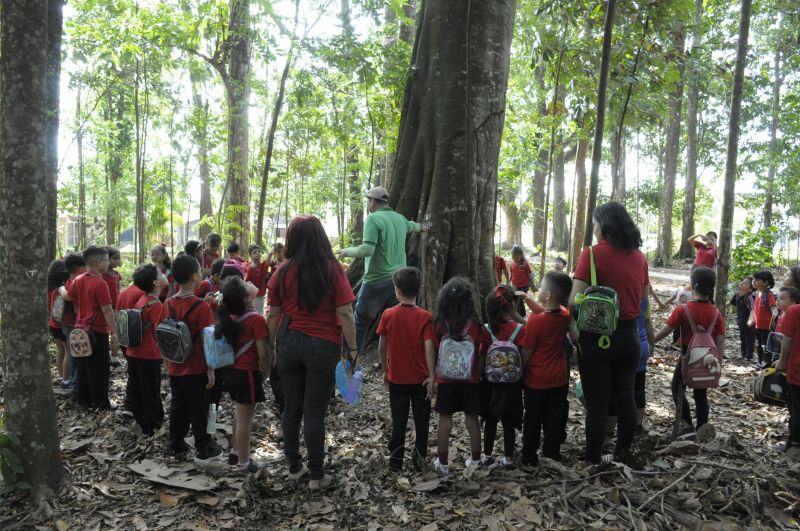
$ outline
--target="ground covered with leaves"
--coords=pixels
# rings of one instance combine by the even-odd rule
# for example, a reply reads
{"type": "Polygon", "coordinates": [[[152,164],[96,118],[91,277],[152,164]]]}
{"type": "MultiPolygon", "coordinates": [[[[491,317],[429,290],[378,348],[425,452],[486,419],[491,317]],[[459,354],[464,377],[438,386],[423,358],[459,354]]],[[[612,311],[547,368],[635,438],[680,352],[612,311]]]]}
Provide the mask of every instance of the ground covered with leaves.
{"type": "MultiPolygon", "coordinates": [[[[674,414],[669,387],[676,356],[659,345],[648,367],[646,434],[637,438],[633,447],[642,464],[634,469],[618,463],[588,468],[582,460],[584,410],[572,393],[567,442],[562,447],[562,462],[542,458],[538,467],[507,470],[496,468],[465,469],[462,464],[468,455],[468,440],[462,418],[455,421],[450,453],[451,476],[440,479],[432,470],[416,474],[408,463],[401,474],[390,473],[386,464],[388,434],[391,426],[388,399],[375,358],[368,359],[363,403],[352,408],[337,399],[332,402],[328,422],[326,467],[336,480],[326,492],[311,495],[305,485],[288,481],[269,393],[267,405],[259,408],[253,437],[256,455],[269,465],[256,475],[243,475],[226,465],[202,469],[190,462],[175,462],[167,458],[164,428],[154,439],[140,438],[133,422],[115,413],[93,414],[79,410],[59,389],[56,399],[59,411],[62,457],[72,481],[62,497],[50,507],[34,511],[22,497],[1,500],[0,525],[1,529],[226,529],[285,528],[436,529],[487,528],[492,530],[518,528],[567,529],[756,529],[797,528],[800,509],[800,465],[775,449],[786,438],[787,411],[754,402],[751,387],[756,370],[738,359],[738,333],[734,323],[726,338],[726,362],[723,385],[709,393],[712,423],[716,428],[716,438],[702,442],[691,438],[669,443],[674,414]]],[[[224,403],[217,438],[228,448],[232,403],[224,403]]],[[[124,366],[113,373],[112,394],[119,403],[125,387],[124,366]]],[[[435,454],[436,414],[432,418],[430,456],[435,454]]],[[[656,327],[667,317],[664,312],[655,314],[656,327]]],[[[163,385],[165,409],[169,403],[168,387],[163,385]]],[[[500,433],[495,448],[503,446],[500,433]]],[[[411,445],[413,426],[406,441],[411,445]]]]}

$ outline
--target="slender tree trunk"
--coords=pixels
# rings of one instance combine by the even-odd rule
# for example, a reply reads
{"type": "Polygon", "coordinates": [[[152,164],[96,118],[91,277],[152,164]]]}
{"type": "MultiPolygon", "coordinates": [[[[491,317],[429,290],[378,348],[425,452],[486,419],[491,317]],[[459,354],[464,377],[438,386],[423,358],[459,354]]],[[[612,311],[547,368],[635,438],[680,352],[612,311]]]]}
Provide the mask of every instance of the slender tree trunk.
{"type": "MultiPolygon", "coordinates": [[[[402,20],[400,26],[400,39],[405,42],[410,44],[413,42],[415,30],[415,26],[413,22],[409,22],[402,20]]],[[[408,20],[414,21],[417,16],[417,0],[406,0],[403,6],[403,11],[406,18],[408,20]]]]}
{"type": "Polygon", "coordinates": [[[53,498],[58,494],[64,475],[60,454],[55,402],[50,377],[50,358],[47,335],[40,331],[47,319],[47,271],[50,254],[48,233],[53,231],[52,220],[46,216],[30,215],[32,205],[46,205],[51,191],[48,151],[52,130],[48,102],[48,0],[3,0],[0,12],[0,131],[0,223],[5,230],[0,245],[0,350],[4,364],[4,430],[19,437],[20,448],[13,451],[21,461],[23,473],[20,479],[30,483],[35,499],[53,498]]]}
{"type": "Polygon", "coordinates": [[[500,206],[503,210],[507,224],[506,236],[505,241],[501,241],[503,246],[510,246],[522,243],[522,223],[520,210],[515,201],[520,189],[502,192],[499,202],[500,206]]]}
{"type": "MultiPolygon", "coordinates": [[[[201,82],[195,74],[190,74],[194,106],[194,139],[197,146],[199,171],[201,183],[200,194],[199,217],[203,218],[213,216],[213,211],[211,200],[210,169],[208,137],[209,107],[201,92],[201,82]]],[[[204,240],[211,231],[211,225],[202,225],[198,231],[200,239],[204,240]]]]}
{"type": "Polygon", "coordinates": [[[58,141],[60,98],[61,53],[63,18],[63,10],[64,0],[48,0],[47,53],[48,60],[47,71],[48,150],[48,181],[47,216],[51,229],[48,233],[48,240],[47,245],[48,255],[51,260],[56,257],[58,241],[57,223],[58,213],[57,187],[58,175],[58,141]]]}
{"type": "Polygon", "coordinates": [[[87,236],[86,231],[86,195],[84,169],[83,137],[81,109],[82,84],[79,83],[77,89],[76,113],[75,120],[77,128],[76,133],[76,140],[78,160],[79,195],[78,200],[79,225],[78,226],[78,249],[85,249],[87,236]]]}
{"type": "MultiPolygon", "coordinates": [[[[578,141],[576,159],[576,165],[577,181],[576,192],[574,232],[572,243],[571,261],[570,268],[574,271],[584,240],[584,233],[586,226],[586,176],[586,157],[588,149],[588,139],[582,138],[578,141]]],[[[584,120],[582,116],[580,120],[582,129],[584,120]]]]}
{"type": "Polygon", "coordinates": [[[352,243],[361,241],[363,233],[364,220],[363,217],[363,206],[364,202],[363,193],[360,181],[358,147],[355,143],[349,146],[346,158],[346,164],[350,221],[349,240],[352,243]]]}
{"type": "Polygon", "coordinates": [[[455,3],[427,2],[422,4],[412,57],[413,76],[409,76],[401,119],[397,155],[393,169],[390,204],[409,218],[432,222],[431,229],[420,238],[413,236],[410,243],[411,261],[423,269],[423,286],[420,295],[421,306],[432,308],[441,284],[453,276],[462,275],[471,279],[480,295],[486,293],[495,283],[493,260],[498,157],[504,121],[505,101],[516,2],[512,0],[486,2],[468,1],[455,3]]]}
{"type": "Polygon", "coordinates": [[[681,116],[683,97],[683,51],[685,39],[685,28],[682,27],[672,33],[674,60],[682,78],[677,82],[670,95],[669,112],[669,121],[666,140],[664,186],[662,191],[659,218],[659,242],[655,261],[657,265],[666,265],[672,258],[672,214],[674,203],[675,188],[681,132],[681,116]]]}
{"type": "MultiPolygon", "coordinates": [[[[136,65],[134,92],[135,138],[135,186],[136,190],[135,213],[135,248],[137,261],[141,263],[144,255],[142,234],[144,230],[143,217],[142,174],[142,165],[141,161],[142,157],[142,152],[140,96],[139,84],[140,80],[140,65],[137,58],[136,65]]],[[[108,238],[113,237],[108,234],[108,238]]]]}
{"type": "MultiPolygon", "coordinates": [[[[546,183],[548,176],[548,151],[542,148],[545,144],[545,137],[542,133],[534,137],[533,147],[538,150],[539,157],[534,168],[534,177],[532,186],[533,196],[533,247],[541,246],[544,238],[545,224],[545,209],[546,183]]],[[[533,75],[543,94],[539,103],[539,116],[547,116],[548,112],[545,92],[545,64],[540,64],[533,75]]]]}
{"type": "Polygon", "coordinates": [[[569,247],[569,240],[565,191],[565,154],[562,145],[559,149],[558,154],[554,163],[554,200],[553,223],[553,234],[552,249],[559,251],[566,251],[569,247]]]}
{"type": "Polygon", "coordinates": [[[763,224],[765,228],[770,228],[772,223],[774,196],[774,183],[778,156],[778,142],[777,135],[779,128],[780,104],[780,92],[784,77],[781,64],[782,48],[783,18],[779,13],[779,18],[778,33],[774,53],[774,76],[772,98],[772,111],[770,127],[770,135],[768,161],[768,170],[766,188],[766,195],[764,209],[763,224]]]}
{"type": "Polygon", "coordinates": [[[701,49],[701,27],[703,11],[703,0],[695,0],[695,12],[692,33],[688,67],[688,86],[687,135],[687,156],[685,190],[685,195],[680,246],[678,256],[684,259],[692,257],[694,253],[693,246],[687,241],[695,232],[697,166],[699,83],[699,56],[701,49]]]}
{"type": "Polygon", "coordinates": [[[742,0],[741,5],[739,35],[730,109],[730,116],[724,186],[724,190],[718,253],[717,281],[716,286],[715,300],[717,308],[724,312],[727,301],[728,276],[730,264],[733,220],[735,199],[735,186],[737,167],[738,145],[745,65],[746,65],[752,0],[742,0]]]}

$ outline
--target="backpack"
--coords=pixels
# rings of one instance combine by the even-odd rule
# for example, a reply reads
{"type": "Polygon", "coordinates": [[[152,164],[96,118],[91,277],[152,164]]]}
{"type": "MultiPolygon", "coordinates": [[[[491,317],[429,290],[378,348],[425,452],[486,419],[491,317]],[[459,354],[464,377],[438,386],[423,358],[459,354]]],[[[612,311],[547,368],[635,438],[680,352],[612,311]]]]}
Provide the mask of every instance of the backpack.
{"type": "Polygon", "coordinates": [[[719,316],[718,311],[707,329],[699,329],[696,325],[687,304],[682,304],[682,308],[693,334],[685,353],[681,358],[681,368],[684,385],[693,389],[705,389],[717,387],[721,376],[721,354],[718,350],[713,335],[714,326],[719,316]]]}
{"type": "Polygon", "coordinates": [[[64,299],[60,295],[55,297],[51,308],[50,315],[51,319],[57,322],[62,322],[63,315],[64,311],[65,303],[64,299]]]}
{"type": "MultiPolygon", "coordinates": [[[[250,339],[235,352],[232,346],[224,336],[217,338],[215,336],[215,325],[204,327],[202,334],[203,349],[207,365],[213,369],[217,369],[233,365],[237,359],[255,343],[255,339],[250,339]]],[[[241,323],[251,316],[259,314],[254,311],[249,311],[237,318],[236,322],[241,323]]]]}
{"type": "Polygon", "coordinates": [[[788,399],[787,384],[786,375],[773,368],[767,368],[757,375],[753,383],[753,395],[755,400],[764,404],[782,407],[786,407],[788,399]]]}
{"type": "Polygon", "coordinates": [[[598,346],[603,349],[608,349],[611,344],[610,336],[616,331],[619,318],[619,300],[617,292],[611,288],[597,285],[597,278],[595,264],[593,256],[593,248],[589,246],[591,281],[591,285],[583,293],[576,296],[576,303],[579,304],[577,326],[580,331],[599,334],[598,346]]]}
{"type": "Polygon", "coordinates": [[[92,355],[92,350],[91,339],[88,331],[80,328],[74,328],[70,333],[68,338],[69,354],[75,358],[84,358],[92,355]]]}
{"type": "Polygon", "coordinates": [[[438,376],[444,379],[459,381],[469,381],[472,377],[472,369],[475,357],[475,346],[472,338],[468,335],[470,320],[465,325],[461,340],[456,340],[448,334],[441,340],[438,350],[437,366],[436,371],[438,376]]]}
{"type": "Polygon", "coordinates": [[[198,299],[186,312],[180,319],[175,319],[173,307],[168,300],[167,304],[169,309],[169,318],[165,319],[156,327],[155,334],[157,344],[163,358],[175,363],[184,363],[192,353],[194,337],[185,321],[194,309],[205,302],[198,299]]]}
{"type": "Polygon", "coordinates": [[[134,347],[140,345],[145,331],[149,328],[152,323],[148,322],[142,325],[143,310],[159,301],[151,300],[144,307],[140,308],[127,309],[121,310],[116,313],[116,327],[119,339],[120,346],[127,347],[134,347]]]}
{"type": "Polygon", "coordinates": [[[505,341],[498,340],[492,332],[490,327],[487,323],[486,328],[490,333],[492,340],[487,352],[486,363],[484,374],[487,382],[496,383],[514,383],[520,380],[522,373],[522,361],[520,352],[514,341],[522,328],[523,324],[518,324],[512,335],[505,341]]]}

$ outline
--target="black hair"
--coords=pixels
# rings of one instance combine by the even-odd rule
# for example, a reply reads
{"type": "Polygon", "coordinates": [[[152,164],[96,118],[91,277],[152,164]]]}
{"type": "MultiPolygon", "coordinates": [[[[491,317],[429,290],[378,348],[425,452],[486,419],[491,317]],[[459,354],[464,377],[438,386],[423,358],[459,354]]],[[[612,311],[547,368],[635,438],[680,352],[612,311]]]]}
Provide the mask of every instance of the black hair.
{"type": "Polygon", "coordinates": [[[240,253],[240,247],[238,243],[235,242],[231,242],[227,248],[227,253],[240,253]]]}
{"type": "Polygon", "coordinates": [[[766,282],[768,289],[772,289],[775,284],[774,277],[771,271],[766,269],[762,269],[753,275],[754,280],[757,279],[766,282]]]}
{"type": "Polygon", "coordinates": [[[83,251],[83,257],[87,265],[90,261],[106,256],[108,256],[108,252],[106,248],[92,245],[87,248],[83,251]]]}
{"type": "Polygon", "coordinates": [[[210,233],[206,238],[206,244],[215,246],[219,246],[221,243],[221,237],[219,234],[215,233],[210,233]]]}
{"type": "Polygon", "coordinates": [[[132,276],[133,284],[144,292],[149,293],[153,291],[154,287],[154,283],[158,278],[159,272],[155,264],[147,263],[137,267],[132,276]]]}
{"type": "Polygon", "coordinates": [[[572,280],[570,276],[563,272],[551,271],[546,274],[543,281],[554,296],[559,304],[566,306],[572,289],[572,280]]]}
{"type": "Polygon", "coordinates": [[[643,244],[641,234],[638,228],[623,205],[614,201],[612,201],[596,207],[593,213],[593,219],[599,224],[601,237],[616,248],[629,251],[640,248],[643,244]]]}
{"type": "Polygon", "coordinates": [[[716,232],[712,231],[708,231],[706,234],[706,236],[711,236],[713,235],[715,239],[718,239],[718,236],[716,232]]]}
{"type": "Polygon", "coordinates": [[[440,336],[447,334],[457,340],[462,339],[462,331],[470,319],[479,324],[480,320],[477,313],[473,295],[473,287],[469,280],[463,277],[453,277],[441,289],[438,295],[435,322],[435,327],[440,336]]]}
{"type": "Polygon", "coordinates": [[[222,282],[220,289],[222,296],[222,301],[217,309],[216,314],[217,320],[215,328],[215,337],[218,339],[224,337],[236,349],[238,337],[243,332],[243,324],[235,321],[232,317],[232,315],[242,316],[247,311],[247,289],[243,281],[237,277],[231,277],[222,282]]]}
{"type": "Polygon", "coordinates": [[[525,255],[523,247],[520,245],[514,245],[511,250],[512,258],[515,253],[517,253],[521,254],[523,259],[525,259],[525,255]]]}
{"type": "Polygon", "coordinates": [[[69,279],[70,275],[64,260],[57,259],[57,260],[52,261],[48,269],[47,278],[48,291],[54,290],[63,285],[69,279]]]}
{"type": "Polygon", "coordinates": [[[790,267],[789,272],[791,279],[794,284],[794,287],[800,289],[800,265],[794,265],[790,267]]]}
{"type": "Polygon", "coordinates": [[[514,288],[509,285],[498,285],[492,292],[487,295],[485,302],[485,307],[489,325],[493,333],[497,333],[501,325],[505,323],[508,312],[515,307],[517,299],[514,288]]]}
{"type": "Polygon", "coordinates": [[[189,254],[185,254],[176,258],[173,263],[171,271],[175,282],[182,285],[188,283],[194,274],[200,272],[200,264],[194,256],[189,254]]]}
{"type": "Polygon", "coordinates": [[[716,282],[716,273],[711,269],[707,267],[696,267],[691,273],[690,280],[692,289],[709,300],[713,302],[714,290],[716,282]]]}
{"type": "Polygon", "coordinates": [[[201,243],[197,240],[191,239],[186,242],[184,246],[184,252],[188,255],[193,257],[197,257],[198,251],[201,247],[201,243]]]}
{"type": "Polygon", "coordinates": [[[752,281],[753,283],[753,277],[749,276],[746,276],[740,281],[740,285],[742,282],[746,282],[751,289],[753,288],[752,281]]]}
{"type": "Polygon", "coordinates": [[[565,267],[567,264],[567,260],[560,256],[555,259],[555,262],[562,263],[565,267]]]}
{"type": "Polygon", "coordinates": [[[155,246],[151,249],[151,252],[156,250],[160,252],[164,257],[162,263],[167,270],[171,270],[172,262],[168,253],[164,245],[159,244],[155,246]]]}
{"type": "Polygon", "coordinates": [[[272,245],[272,250],[284,250],[284,244],[280,242],[277,242],[272,245]]]}
{"type": "Polygon", "coordinates": [[[121,256],[120,250],[118,247],[112,246],[107,246],[105,247],[109,257],[116,256],[114,255],[119,255],[121,256]]]}
{"type": "Polygon", "coordinates": [[[792,302],[796,304],[800,304],[800,289],[792,287],[782,287],[779,292],[787,292],[792,302]]]}
{"type": "Polygon", "coordinates": [[[253,244],[248,247],[248,255],[252,255],[255,250],[257,250],[261,251],[261,247],[258,245],[253,244]]]}
{"type": "Polygon", "coordinates": [[[212,276],[221,274],[222,270],[226,260],[222,258],[219,258],[214,260],[211,267],[211,274],[212,276]]]}
{"type": "Polygon", "coordinates": [[[223,266],[220,273],[220,280],[222,280],[231,277],[237,277],[243,280],[245,276],[236,267],[230,266],[223,266]]]}
{"type": "Polygon", "coordinates": [[[414,267],[404,267],[395,271],[392,276],[392,280],[395,287],[405,296],[411,298],[416,298],[420,290],[422,277],[422,272],[418,269],[414,267]]]}
{"type": "Polygon", "coordinates": [[[82,254],[73,252],[66,255],[65,260],[64,258],[65,265],[70,275],[74,274],[80,268],[86,266],[86,262],[82,254]]]}

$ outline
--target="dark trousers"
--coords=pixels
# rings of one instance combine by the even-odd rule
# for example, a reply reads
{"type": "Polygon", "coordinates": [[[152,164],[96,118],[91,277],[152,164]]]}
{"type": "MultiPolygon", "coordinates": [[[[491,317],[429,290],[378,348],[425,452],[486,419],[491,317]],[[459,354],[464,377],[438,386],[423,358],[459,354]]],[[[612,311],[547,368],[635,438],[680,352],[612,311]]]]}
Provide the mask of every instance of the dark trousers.
{"type": "Polygon", "coordinates": [[[503,426],[504,456],[511,458],[514,454],[515,449],[516,437],[515,431],[517,423],[517,419],[508,416],[499,418],[490,415],[483,416],[484,422],[484,454],[488,456],[493,455],[493,450],[497,432],[498,422],[503,426]]]}
{"type": "Polygon", "coordinates": [[[582,353],[579,357],[579,367],[587,408],[585,424],[586,436],[586,460],[594,464],[600,463],[606,430],[609,400],[612,396],[616,406],[618,421],[618,434],[615,455],[620,456],[629,450],[634,436],[636,421],[636,407],[634,399],[634,389],[635,373],[640,357],[641,347],[636,320],[620,321],[617,329],[611,337],[611,347],[605,350],[598,346],[599,335],[590,333],[582,332],[579,340],[582,353]]]}
{"type": "MultiPolygon", "coordinates": [[[[646,396],[645,392],[646,384],[646,371],[635,373],[634,388],[634,401],[637,409],[644,409],[646,406],[646,396]]],[[[616,406],[612,397],[609,401],[608,416],[616,416],[616,406]]]]}
{"type": "Polygon", "coordinates": [[[160,393],[161,376],[161,360],[142,359],[127,357],[128,377],[128,384],[126,388],[130,388],[130,396],[128,396],[128,405],[136,420],[145,435],[150,435],[163,424],[164,414],[160,393]]]}
{"type": "Polygon", "coordinates": [[[797,385],[787,384],[789,395],[788,399],[789,417],[789,442],[791,446],[800,446],[800,386],[797,385]]]}
{"type": "Polygon", "coordinates": [[[283,326],[278,335],[278,366],[281,376],[285,400],[285,407],[283,415],[284,452],[292,473],[302,467],[302,458],[299,451],[300,433],[300,425],[302,420],[304,437],[307,453],[310,479],[321,479],[324,475],[324,456],[325,422],[328,404],[335,385],[335,369],[340,357],[340,346],[331,342],[290,330],[283,326]]]}
{"type": "Polygon", "coordinates": [[[106,410],[110,409],[110,404],[108,394],[110,370],[109,347],[109,335],[91,332],[90,336],[92,351],[91,356],[80,358],[74,358],[77,370],[78,392],[78,401],[81,405],[94,409],[106,410]]]}
{"type": "Polygon", "coordinates": [[[277,366],[272,367],[270,372],[269,381],[278,415],[281,417],[285,408],[285,398],[283,390],[283,385],[280,372],[277,366]]]}
{"type": "Polygon", "coordinates": [[[757,345],[758,360],[761,365],[772,366],[772,354],[766,351],[767,340],[769,335],[769,330],[755,329],[754,332],[757,345]]]}
{"type": "Polygon", "coordinates": [[[205,460],[209,451],[214,448],[215,444],[207,433],[208,400],[206,390],[208,376],[204,373],[195,375],[175,376],[170,376],[171,401],[169,414],[170,418],[169,434],[170,440],[170,449],[176,453],[186,452],[188,448],[184,440],[191,425],[197,457],[205,460]]]}
{"type": "Polygon", "coordinates": [[[431,403],[427,396],[427,392],[425,386],[418,384],[399,384],[389,383],[389,396],[392,421],[392,431],[389,443],[390,459],[394,465],[401,466],[403,461],[405,450],[405,438],[410,406],[413,416],[416,436],[414,445],[416,452],[425,457],[427,453],[431,407],[431,403]]]}
{"type": "Polygon", "coordinates": [[[398,304],[395,294],[393,281],[388,278],[387,280],[369,283],[362,283],[355,306],[356,339],[359,355],[363,354],[371,330],[384,310],[398,304]]]}
{"type": "MultiPolygon", "coordinates": [[[[709,412],[709,406],[706,389],[693,389],[693,396],[695,403],[697,422],[697,428],[708,422],[709,412]]],[[[685,393],[685,386],[682,379],[681,363],[679,362],[677,365],[672,378],[671,387],[673,398],[676,408],[680,397],[680,393],[685,393]]],[[[689,405],[684,395],[681,416],[683,421],[692,426],[692,421],[689,405]]]]}
{"type": "Polygon", "coordinates": [[[745,359],[750,360],[752,359],[755,346],[755,332],[753,328],[747,325],[747,319],[743,321],[739,320],[738,324],[740,339],[740,350],[741,356],[745,359]]]}
{"type": "Polygon", "coordinates": [[[523,441],[522,454],[525,461],[536,461],[541,439],[542,430],[544,431],[543,456],[553,459],[560,459],[560,447],[562,439],[563,421],[563,404],[568,391],[568,385],[543,390],[524,387],[524,396],[525,412],[523,428],[523,441]]]}

